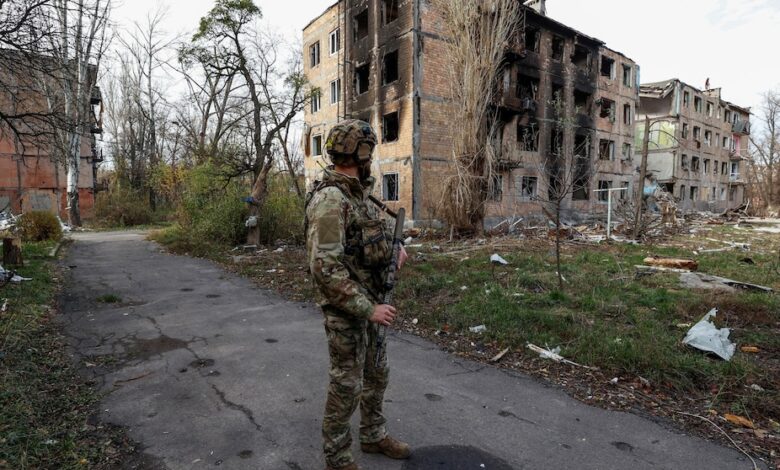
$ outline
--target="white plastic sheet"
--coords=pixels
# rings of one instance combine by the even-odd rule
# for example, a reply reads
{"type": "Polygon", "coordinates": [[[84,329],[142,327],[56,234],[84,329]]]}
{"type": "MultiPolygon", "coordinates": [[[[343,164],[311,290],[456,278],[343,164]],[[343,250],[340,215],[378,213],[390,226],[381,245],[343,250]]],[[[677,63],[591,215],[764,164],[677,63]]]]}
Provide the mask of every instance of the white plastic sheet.
{"type": "Polygon", "coordinates": [[[697,323],[691,327],[683,340],[683,343],[700,350],[713,353],[725,360],[728,361],[733,357],[736,347],[728,338],[731,329],[725,328],[718,329],[711,320],[717,316],[717,309],[714,308],[697,323]]]}

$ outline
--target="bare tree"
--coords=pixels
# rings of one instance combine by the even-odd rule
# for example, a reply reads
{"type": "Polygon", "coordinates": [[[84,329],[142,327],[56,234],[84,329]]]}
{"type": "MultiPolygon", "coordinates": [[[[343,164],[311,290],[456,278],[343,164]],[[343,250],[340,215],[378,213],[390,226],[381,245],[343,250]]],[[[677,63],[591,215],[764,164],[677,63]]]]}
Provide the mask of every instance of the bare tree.
{"type": "Polygon", "coordinates": [[[51,12],[42,26],[51,32],[47,40],[39,43],[38,55],[46,57],[57,65],[53,73],[41,76],[42,85],[46,92],[49,112],[61,114],[64,125],[55,130],[54,151],[62,156],[66,167],[69,220],[72,225],[81,226],[78,187],[79,183],[82,137],[90,134],[94,118],[90,103],[97,80],[99,65],[107,46],[107,26],[111,9],[111,0],[51,0],[51,12]]]}
{"type": "Polygon", "coordinates": [[[453,101],[452,111],[453,137],[451,158],[453,175],[446,180],[441,203],[442,215],[451,227],[482,231],[485,202],[489,196],[497,157],[495,142],[501,125],[498,121],[493,101],[497,81],[503,65],[508,45],[520,36],[524,10],[520,2],[513,0],[492,0],[481,2],[466,0],[432,0],[433,5],[442,15],[445,33],[448,39],[446,43],[449,69],[450,97],[453,101]]]}
{"type": "Polygon", "coordinates": [[[561,270],[561,242],[564,229],[563,218],[572,198],[589,199],[592,176],[598,171],[591,155],[593,134],[593,130],[579,127],[565,114],[566,108],[561,95],[556,93],[550,103],[552,114],[550,146],[546,155],[542,154],[536,162],[528,162],[531,167],[535,166],[542,182],[535,198],[540,205],[543,212],[555,226],[555,246],[556,266],[559,288],[563,291],[563,276],[561,270]]]}
{"type": "MultiPolygon", "coordinates": [[[[277,163],[273,144],[278,141],[280,132],[287,127],[309,98],[305,78],[299,69],[282,71],[278,63],[277,44],[255,28],[256,21],[261,17],[261,10],[250,0],[217,0],[213,9],[201,20],[199,28],[193,38],[194,45],[189,53],[195,56],[212,71],[222,75],[235,74],[240,77],[247,89],[251,119],[252,152],[247,170],[251,171],[254,180],[250,197],[250,215],[257,216],[264,205],[268,190],[268,176],[277,163]],[[276,84],[282,81],[281,87],[276,84]]],[[[248,243],[258,243],[260,236],[258,227],[249,230],[248,243]]]]}
{"type": "Polygon", "coordinates": [[[764,94],[759,119],[764,125],[763,131],[755,137],[751,136],[755,178],[753,180],[758,191],[765,203],[771,206],[780,204],[780,187],[776,184],[780,176],[780,93],[776,91],[769,91],[764,94]]]}

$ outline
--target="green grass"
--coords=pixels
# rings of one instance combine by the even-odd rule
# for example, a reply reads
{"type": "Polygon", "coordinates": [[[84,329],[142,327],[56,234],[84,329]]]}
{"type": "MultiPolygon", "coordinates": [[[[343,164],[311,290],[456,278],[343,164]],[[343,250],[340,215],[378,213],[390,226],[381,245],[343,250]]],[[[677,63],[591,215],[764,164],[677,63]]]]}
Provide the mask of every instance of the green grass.
{"type": "Polygon", "coordinates": [[[8,298],[8,311],[0,316],[0,468],[26,469],[39,468],[108,468],[114,460],[107,454],[120,437],[116,432],[88,426],[87,419],[99,399],[99,395],[79,378],[66,352],[65,342],[52,321],[54,313],[53,307],[56,290],[56,271],[48,254],[54,245],[50,243],[24,243],[23,250],[26,266],[17,270],[20,274],[34,280],[0,288],[0,298],[8,298]]]}

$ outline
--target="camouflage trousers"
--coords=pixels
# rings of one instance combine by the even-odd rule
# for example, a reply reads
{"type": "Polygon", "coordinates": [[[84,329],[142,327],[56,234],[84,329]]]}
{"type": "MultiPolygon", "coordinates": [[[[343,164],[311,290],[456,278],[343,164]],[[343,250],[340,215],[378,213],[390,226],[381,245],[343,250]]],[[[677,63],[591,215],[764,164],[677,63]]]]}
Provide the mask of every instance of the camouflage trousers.
{"type": "Polygon", "coordinates": [[[376,338],[378,333],[377,325],[368,321],[350,317],[333,315],[325,311],[325,328],[327,335],[330,360],[330,378],[322,430],[324,441],[324,451],[327,463],[330,467],[339,468],[352,462],[350,420],[359,404],[361,410],[360,439],[361,443],[377,443],[386,437],[385,420],[382,411],[383,400],[388,381],[387,357],[384,349],[381,357],[379,367],[375,367],[376,338]]]}

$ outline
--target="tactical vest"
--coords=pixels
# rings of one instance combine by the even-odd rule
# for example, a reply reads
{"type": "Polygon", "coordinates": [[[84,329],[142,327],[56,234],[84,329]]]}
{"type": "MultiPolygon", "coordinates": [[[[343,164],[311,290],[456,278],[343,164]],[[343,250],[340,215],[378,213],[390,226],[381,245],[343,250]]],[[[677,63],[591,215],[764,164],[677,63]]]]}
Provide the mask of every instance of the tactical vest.
{"type": "Polygon", "coordinates": [[[308,208],[316,193],[328,187],[335,187],[339,189],[347,202],[344,206],[345,234],[344,263],[353,278],[369,291],[377,300],[381,299],[382,289],[386,269],[389,265],[392,254],[392,243],[385,230],[385,223],[381,217],[371,218],[366,207],[357,207],[353,204],[350,189],[343,184],[333,181],[314,181],[313,189],[306,194],[304,211],[305,215],[304,222],[305,237],[308,237],[308,208]]]}

